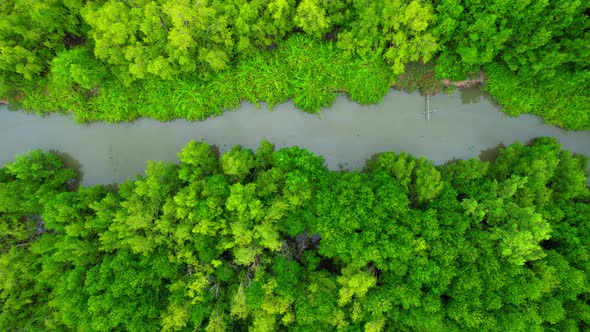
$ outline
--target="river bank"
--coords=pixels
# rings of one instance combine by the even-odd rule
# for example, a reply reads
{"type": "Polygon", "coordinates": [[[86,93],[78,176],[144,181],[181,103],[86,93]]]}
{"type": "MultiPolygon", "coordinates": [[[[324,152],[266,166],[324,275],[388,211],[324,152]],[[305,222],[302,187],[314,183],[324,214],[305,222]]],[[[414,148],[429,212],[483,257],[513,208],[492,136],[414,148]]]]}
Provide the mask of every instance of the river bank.
{"type": "Polygon", "coordinates": [[[405,151],[416,156],[422,156],[441,164],[451,159],[464,159],[478,157],[485,151],[517,141],[524,143],[540,135],[558,138],[564,147],[578,153],[590,156],[590,132],[567,132],[556,127],[544,125],[538,117],[527,115],[514,118],[506,116],[487,95],[476,89],[465,89],[451,95],[441,94],[431,97],[431,108],[437,111],[428,122],[424,116],[425,99],[418,93],[409,94],[391,89],[380,104],[360,105],[341,95],[336,99],[333,107],[318,114],[302,113],[290,102],[278,105],[270,112],[264,104],[259,108],[252,104],[243,103],[239,110],[226,112],[221,116],[198,122],[179,120],[164,122],[142,119],[127,123],[108,124],[104,123],[76,124],[68,115],[52,114],[42,117],[23,112],[8,112],[5,105],[0,111],[0,165],[10,161],[16,155],[35,148],[58,151],[75,163],[83,174],[82,185],[119,183],[144,171],[146,160],[177,161],[176,153],[191,140],[205,140],[218,146],[221,151],[236,144],[255,149],[263,138],[276,143],[278,148],[297,145],[323,156],[331,170],[341,167],[360,170],[372,155],[385,151],[405,151]]]}

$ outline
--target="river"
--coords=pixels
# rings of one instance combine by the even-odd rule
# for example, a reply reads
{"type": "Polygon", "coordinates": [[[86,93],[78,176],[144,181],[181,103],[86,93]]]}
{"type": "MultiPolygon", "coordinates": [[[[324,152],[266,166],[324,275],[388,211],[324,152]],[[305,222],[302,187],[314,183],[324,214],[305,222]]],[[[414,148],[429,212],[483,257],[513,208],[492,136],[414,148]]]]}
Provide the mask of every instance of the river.
{"type": "Polygon", "coordinates": [[[364,106],[350,101],[344,96],[339,96],[333,107],[318,114],[309,114],[299,111],[290,102],[277,106],[271,113],[263,105],[259,108],[251,104],[243,104],[241,108],[201,122],[191,122],[180,120],[165,122],[143,119],[128,123],[109,124],[105,123],[75,124],[69,116],[54,114],[42,117],[22,112],[10,112],[3,105],[0,109],[0,166],[14,159],[14,155],[38,148],[59,152],[68,165],[81,172],[81,185],[119,183],[143,173],[146,160],[161,160],[177,162],[176,154],[190,140],[205,140],[224,151],[237,144],[255,149],[263,138],[275,143],[278,148],[297,145],[323,156],[331,169],[337,169],[341,166],[348,169],[362,168],[366,159],[377,153],[385,151],[405,151],[417,156],[423,156],[439,164],[452,159],[463,159],[481,156],[486,158],[499,144],[508,145],[516,141],[524,143],[538,136],[549,136],[558,138],[564,147],[574,152],[590,156],[590,132],[568,132],[552,126],[545,126],[537,116],[527,115],[510,118],[483,93],[475,89],[467,89],[452,95],[440,94],[430,98],[430,107],[437,112],[431,113],[429,121],[425,117],[425,98],[416,93],[409,94],[392,89],[380,104],[364,106]]]}

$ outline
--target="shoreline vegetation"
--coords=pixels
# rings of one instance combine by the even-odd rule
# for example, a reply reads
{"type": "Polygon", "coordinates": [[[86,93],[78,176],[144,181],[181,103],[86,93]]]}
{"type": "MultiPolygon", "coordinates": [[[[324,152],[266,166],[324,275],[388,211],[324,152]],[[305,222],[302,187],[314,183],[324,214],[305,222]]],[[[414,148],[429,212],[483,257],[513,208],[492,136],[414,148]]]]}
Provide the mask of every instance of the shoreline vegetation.
{"type": "MultiPolygon", "coordinates": [[[[117,185],[77,186],[77,172],[65,166],[57,153],[34,150],[0,167],[0,331],[294,331],[589,331],[590,319],[590,193],[585,172],[589,159],[562,149],[557,140],[541,136],[527,145],[516,143],[500,149],[493,160],[454,160],[443,165],[399,151],[379,153],[366,162],[363,171],[329,171],[323,158],[297,146],[276,150],[273,144],[263,140],[256,152],[238,145],[223,153],[206,142],[190,142],[177,154],[179,162],[147,161],[145,175],[117,185]]],[[[273,106],[291,99],[300,110],[314,114],[332,105],[340,92],[362,105],[380,102],[391,87],[430,94],[476,85],[490,93],[508,115],[534,113],[548,123],[572,130],[590,130],[590,0],[525,1],[409,0],[1,0],[0,5],[0,100],[15,109],[72,114],[77,122],[121,122],[143,117],[164,121],[181,118],[196,122],[238,107],[242,101],[273,106]]]]}
{"type": "Polygon", "coordinates": [[[140,117],[148,117],[163,121],[179,118],[201,120],[237,106],[240,101],[265,102],[271,106],[290,99],[303,111],[316,112],[332,104],[336,93],[342,92],[358,103],[377,103],[391,86],[431,94],[447,89],[479,84],[493,96],[507,114],[533,113],[543,118],[547,123],[574,130],[590,130],[590,3],[582,1],[528,2],[509,3],[502,1],[475,3],[462,0],[428,1],[376,1],[270,0],[249,2],[242,0],[200,2],[192,1],[73,1],[49,0],[32,5],[24,0],[5,0],[0,6],[6,24],[0,28],[0,99],[7,99],[13,107],[42,113],[55,111],[73,113],[77,121],[128,121],[140,117]]]}
{"type": "Polygon", "coordinates": [[[115,186],[72,187],[77,172],[63,166],[57,154],[37,150],[18,157],[0,169],[0,327],[5,331],[265,331],[390,331],[394,330],[449,331],[481,330],[498,331],[587,331],[590,327],[590,194],[584,170],[588,159],[563,150],[555,139],[540,137],[527,146],[517,143],[501,149],[494,161],[457,160],[435,167],[431,161],[401,152],[383,152],[368,160],[363,171],[328,171],[322,157],[297,147],[275,150],[273,144],[263,140],[256,152],[238,145],[221,155],[206,142],[191,142],[178,153],[179,164],[148,161],[145,175],[115,186]]]}
{"type": "MultiPolygon", "coordinates": [[[[453,87],[461,89],[467,88],[471,88],[476,87],[480,85],[485,84],[485,74],[481,71],[476,78],[469,79],[458,81],[452,81],[448,79],[443,79],[436,83],[432,86],[431,90],[419,90],[420,93],[425,94],[429,94],[440,93],[440,87],[453,87]]],[[[8,105],[10,104],[8,100],[0,100],[0,104],[8,105]]],[[[395,90],[397,87],[401,87],[404,85],[397,85],[395,84],[390,87],[395,90]]],[[[16,104],[18,105],[18,101],[16,104]]]]}

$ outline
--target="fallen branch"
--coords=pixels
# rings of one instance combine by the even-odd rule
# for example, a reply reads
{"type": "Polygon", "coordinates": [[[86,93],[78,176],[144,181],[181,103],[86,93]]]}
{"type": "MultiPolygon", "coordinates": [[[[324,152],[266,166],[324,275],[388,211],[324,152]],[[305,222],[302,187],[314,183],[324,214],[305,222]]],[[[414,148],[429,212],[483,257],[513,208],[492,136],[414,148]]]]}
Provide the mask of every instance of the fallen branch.
{"type": "Polygon", "coordinates": [[[485,75],[484,73],[480,71],[477,77],[472,79],[468,79],[460,81],[452,81],[448,79],[444,79],[440,82],[445,86],[453,86],[459,88],[466,88],[475,86],[475,85],[483,83],[485,80],[485,75]]]}

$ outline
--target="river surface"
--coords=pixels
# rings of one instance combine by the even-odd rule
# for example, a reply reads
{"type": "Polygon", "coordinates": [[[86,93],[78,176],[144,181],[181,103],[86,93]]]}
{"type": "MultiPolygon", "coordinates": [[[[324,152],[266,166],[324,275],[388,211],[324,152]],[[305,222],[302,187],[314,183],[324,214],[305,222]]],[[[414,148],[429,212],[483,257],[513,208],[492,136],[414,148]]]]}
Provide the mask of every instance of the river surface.
{"type": "Polygon", "coordinates": [[[590,132],[568,132],[545,124],[537,117],[527,114],[513,119],[499,111],[499,107],[478,90],[472,89],[450,95],[440,94],[430,98],[430,105],[435,111],[427,121],[425,117],[425,98],[416,93],[409,94],[392,89],[380,104],[365,106],[349,101],[345,96],[340,96],[332,107],[319,114],[309,114],[299,111],[290,102],[277,106],[271,113],[263,105],[260,109],[251,104],[243,104],[241,108],[201,122],[174,121],[166,123],[143,119],[129,123],[109,124],[105,123],[77,124],[68,116],[57,114],[40,117],[29,113],[8,111],[4,106],[0,108],[0,165],[13,160],[14,156],[37,148],[59,152],[69,165],[81,172],[81,185],[119,183],[143,173],[146,160],[178,161],[176,153],[191,140],[204,140],[219,147],[222,152],[237,144],[255,149],[263,138],[276,144],[277,148],[296,145],[323,156],[331,169],[360,169],[373,154],[385,151],[403,151],[430,159],[439,164],[449,160],[488,156],[499,144],[508,145],[516,141],[524,143],[538,136],[550,136],[558,138],[564,147],[574,152],[590,156],[590,132]]]}

